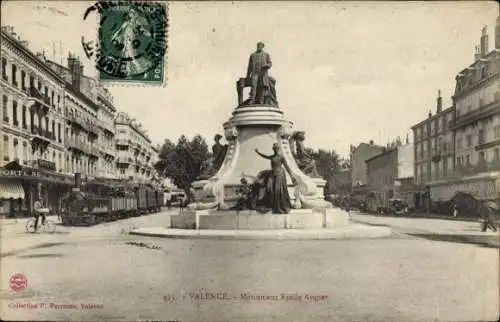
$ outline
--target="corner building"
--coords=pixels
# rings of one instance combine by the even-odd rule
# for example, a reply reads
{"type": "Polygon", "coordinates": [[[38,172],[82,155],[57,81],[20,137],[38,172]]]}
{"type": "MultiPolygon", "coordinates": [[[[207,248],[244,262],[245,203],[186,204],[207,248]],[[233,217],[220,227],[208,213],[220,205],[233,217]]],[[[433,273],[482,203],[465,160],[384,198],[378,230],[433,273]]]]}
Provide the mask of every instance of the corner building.
{"type": "Polygon", "coordinates": [[[43,54],[30,52],[28,41],[22,41],[11,26],[3,26],[1,32],[1,75],[2,117],[0,128],[1,147],[0,152],[0,214],[16,215],[25,215],[31,212],[34,200],[39,197],[47,206],[57,208],[59,204],[60,195],[68,190],[71,182],[70,178],[64,175],[65,141],[63,132],[65,123],[64,112],[64,79],[50,69],[43,54]]]}

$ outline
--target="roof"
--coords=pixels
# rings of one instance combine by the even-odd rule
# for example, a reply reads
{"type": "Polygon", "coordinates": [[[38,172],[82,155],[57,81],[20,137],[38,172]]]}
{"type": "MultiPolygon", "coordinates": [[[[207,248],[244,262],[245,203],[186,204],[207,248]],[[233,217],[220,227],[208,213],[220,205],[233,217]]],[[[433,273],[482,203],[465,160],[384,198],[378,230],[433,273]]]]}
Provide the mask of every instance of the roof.
{"type": "Polygon", "coordinates": [[[43,61],[27,48],[20,43],[18,39],[16,39],[5,31],[1,30],[1,35],[14,46],[34,61],[40,67],[45,70],[45,72],[54,78],[58,81],[62,83],[64,82],[64,80],[61,76],[56,73],[43,61]]]}
{"type": "Polygon", "coordinates": [[[375,156],[365,160],[365,163],[367,163],[373,160],[383,156],[390,153],[394,151],[397,151],[399,147],[395,147],[387,149],[386,150],[379,154],[375,156]]]}
{"type": "Polygon", "coordinates": [[[76,89],[72,84],[65,82],[65,86],[71,94],[72,94],[94,109],[94,110],[98,110],[99,108],[100,107],[83,93],[79,90],[76,89]]]}
{"type": "Polygon", "coordinates": [[[454,107],[455,106],[451,106],[443,110],[439,113],[437,113],[431,116],[430,118],[428,117],[416,124],[411,127],[412,131],[413,130],[417,127],[418,127],[422,125],[430,120],[433,120],[444,114],[446,114],[453,111],[454,107]]]}

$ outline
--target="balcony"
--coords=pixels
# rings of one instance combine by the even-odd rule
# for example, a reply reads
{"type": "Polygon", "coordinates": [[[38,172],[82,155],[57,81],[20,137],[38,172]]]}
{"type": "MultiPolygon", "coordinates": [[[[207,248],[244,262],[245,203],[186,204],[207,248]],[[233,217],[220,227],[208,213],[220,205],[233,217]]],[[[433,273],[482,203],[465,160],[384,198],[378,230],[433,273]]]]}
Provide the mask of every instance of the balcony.
{"type": "Polygon", "coordinates": [[[130,140],[120,139],[119,138],[116,142],[117,145],[125,146],[129,146],[130,144],[130,140]]]}
{"type": "Polygon", "coordinates": [[[500,100],[496,100],[475,110],[462,115],[458,117],[454,126],[453,127],[454,130],[470,124],[485,118],[500,114],[500,100]]]}
{"type": "Polygon", "coordinates": [[[117,163],[126,164],[131,164],[132,162],[132,158],[130,157],[119,156],[118,158],[117,156],[117,163]]]}
{"type": "Polygon", "coordinates": [[[65,136],[65,142],[68,148],[69,149],[75,152],[82,153],[90,154],[91,153],[90,149],[90,145],[86,142],[73,138],[69,136],[65,136]]]}
{"type": "Polygon", "coordinates": [[[462,167],[456,169],[448,175],[449,178],[460,178],[468,176],[471,176],[484,173],[500,171],[500,159],[497,159],[490,162],[482,161],[479,162],[475,165],[469,164],[462,167]]]}
{"type": "Polygon", "coordinates": [[[89,156],[94,156],[92,157],[98,158],[100,155],[100,149],[97,147],[93,145],[89,145],[88,148],[88,152],[89,156]]]}
{"type": "Polygon", "coordinates": [[[69,114],[67,117],[68,123],[72,125],[74,125],[81,128],[85,130],[87,130],[86,126],[87,124],[87,123],[83,117],[75,115],[76,114],[69,114]]]}
{"type": "Polygon", "coordinates": [[[5,123],[9,123],[10,121],[9,117],[8,116],[4,116],[3,118],[3,122],[5,123]]]}
{"type": "Polygon", "coordinates": [[[35,125],[32,125],[31,128],[31,135],[34,141],[35,140],[44,142],[48,144],[52,139],[52,135],[49,131],[42,129],[42,128],[35,125]]]}
{"type": "Polygon", "coordinates": [[[499,139],[488,142],[487,142],[484,140],[480,140],[478,141],[478,145],[475,147],[476,151],[477,151],[489,148],[500,145],[500,139],[499,139]]]}
{"type": "Polygon", "coordinates": [[[34,112],[45,114],[50,110],[50,99],[48,96],[44,95],[38,90],[34,87],[30,87],[28,91],[28,94],[30,98],[28,101],[31,102],[30,110],[34,112]]]}

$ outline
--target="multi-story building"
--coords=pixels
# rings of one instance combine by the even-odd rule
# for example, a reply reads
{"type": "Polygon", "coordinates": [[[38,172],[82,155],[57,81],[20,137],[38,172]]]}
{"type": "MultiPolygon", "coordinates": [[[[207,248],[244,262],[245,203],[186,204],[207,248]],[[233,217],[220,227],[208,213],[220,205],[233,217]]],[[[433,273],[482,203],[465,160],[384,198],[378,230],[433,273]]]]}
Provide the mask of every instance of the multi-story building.
{"type": "Polygon", "coordinates": [[[125,112],[118,113],[115,121],[116,131],[117,169],[119,177],[125,179],[131,179],[137,182],[142,182],[149,181],[155,177],[156,172],[154,168],[154,164],[157,160],[158,156],[158,148],[152,145],[152,142],[139,123],[129,117],[125,112]]]}
{"type": "Polygon", "coordinates": [[[368,142],[370,143],[361,143],[356,147],[351,144],[350,151],[350,155],[351,177],[352,186],[361,186],[366,185],[367,181],[367,166],[365,161],[377,155],[378,155],[384,151],[384,147],[375,145],[373,141],[368,142]]]}
{"type": "Polygon", "coordinates": [[[116,149],[115,138],[116,130],[114,122],[115,120],[116,109],[113,104],[113,97],[105,87],[98,87],[98,93],[97,100],[99,108],[97,115],[101,132],[99,136],[99,147],[101,151],[101,155],[99,159],[98,171],[97,176],[100,177],[113,179],[117,178],[116,157],[116,149]]]}
{"type": "Polygon", "coordinates": [[[448,177],[454,171],[454,158],[455,152],[453,128],[454,120],[454,106],[442,110],[442,98],[439,91],[437,102],[436,112],[434,116],[430,110],[427,118],[412,127],[414,139],[414,165],[415,183],[423,187],[430,182],[434,182],[448,177]]]}
{"type": "Polygon", "coordinates": [[[2,118],[0,127],[1,133],[0,166],[3,170],[0,179],[3,185],[0,191],[0,200],[4,191],[17,192],[18,201],[12,202],[3,202],[3,212],[30,212],[35,198],[41,198],[46,205],[57,208],[60,194],[69,188],[70,179],[64,176],[65,142],[63,131],[65,122],[64,115],[64,80],[47,66],[44,55],[31,52],[26,41],[22,41],[16,34],[12,26],[3,26],[1,32],[1,66],[2,118]]]}
{"type": "Polygon", "coordinates": [[[413,207],[418,201],[418,197],[413,190],[414,152],[413,144],[408,142],[404,145],[400,141],[392,145],[379,154],[366,160],[367,172],[367,185],[373,197],[370,204],[368,205],[371,210],[375,210],[378,205],[387,205],[389,199],[395,197],[403,198],[413,207]]]}
{"type": "MultiPolygon", "coordinates": [[[[428,180],[427,184],[429,197],[432,202],[446,201],[451,199],[456,192],[464,192],[469,193],[479,199],[500,199],[500,47],[499,35],[500,31],[500,16],[497,21],[495,42],[496,48],[492,51],[488,51],[488,35],[486,27],[481,31],[480,46],[475,48],[474,62],[457,74],[453,103],[454,121],[451,128],[454,139],[454,154],[450,154],[449,158],[454,157],[453,171],[449,171],[451,167],[448,160],[448,173],[443,175],[427,175],[428,180]]],[[[431,156],[433,163],[438,159],[431,156]]]]}
{"type": "Polygon", "coordinates": [[[98,120],[97,88],[94,80],[84,77],[83,66],[77,57],[69,53],[67,60],[67,67],[61,65],[54,62],[47,62],[52,69],[58,74],[65,79],[65,99],[64,114],[66,121],[64,129],[65,144],[68,151],[65,162],[65,171],[70,174],[78,172],[87,178],[92,178],[98,176],[97,167],[100,165],[99,160],[101,154],[99,146],[99,136],[101,132],[98,120]]]}

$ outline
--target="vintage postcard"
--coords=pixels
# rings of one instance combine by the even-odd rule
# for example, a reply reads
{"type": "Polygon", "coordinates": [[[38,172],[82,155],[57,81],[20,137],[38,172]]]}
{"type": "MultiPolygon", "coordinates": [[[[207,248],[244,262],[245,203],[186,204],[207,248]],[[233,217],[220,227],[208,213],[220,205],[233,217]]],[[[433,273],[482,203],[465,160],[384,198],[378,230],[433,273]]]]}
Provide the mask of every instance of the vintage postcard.
{"type": "Polygon", "coordinates": [[[500,181],[500,10],[494,1],[363,2],[295,1],[1,1],[0,238],[0,320],[14,321],[498,321],[499,316],[500,181]]]}

